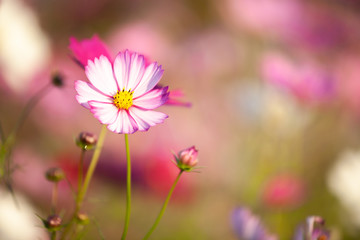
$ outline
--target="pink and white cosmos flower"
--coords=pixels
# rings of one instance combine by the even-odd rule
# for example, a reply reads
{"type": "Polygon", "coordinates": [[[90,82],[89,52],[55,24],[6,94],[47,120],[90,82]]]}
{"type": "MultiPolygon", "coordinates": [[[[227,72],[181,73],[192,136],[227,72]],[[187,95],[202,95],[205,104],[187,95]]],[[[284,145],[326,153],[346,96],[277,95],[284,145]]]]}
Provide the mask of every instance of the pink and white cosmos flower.
{"type": "Polygon", "coordinates": [[[113,62],[105,55],[89,60],[85,68],[86,75],[90,83],[79,80],[75,82],[75,88],[78,94],[76,98],[81,105],[90,110],[101,123],[107,125],[108,129],[116,133],[132,134],[137,131],[147,131],[150,127],[163,122],[168,116],[164,113],[153,111],[152,110],[164,104],[168,99],[169,94],[168,87],[155,88],[163,74],[163,68],[156,63],[146,64],[144,56],[127,50],[118,54],[113,62]]]}

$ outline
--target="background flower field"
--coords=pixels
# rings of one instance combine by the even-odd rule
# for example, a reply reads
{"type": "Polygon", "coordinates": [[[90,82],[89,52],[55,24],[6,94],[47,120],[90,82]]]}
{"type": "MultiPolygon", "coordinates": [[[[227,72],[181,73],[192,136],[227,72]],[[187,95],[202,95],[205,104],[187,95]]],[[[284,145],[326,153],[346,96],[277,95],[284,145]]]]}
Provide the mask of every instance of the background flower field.
{"type": "MultiPolygon", "coordinates": [[[[128,239],[141,239],[150,227],[178,171],[173,162],[173,153],[192,145],[199,149],[199,173],[193,172],[183,174],[163,218],[151,238],[160,240],[207,239],[242,239],[232,219],[233,211],[239,207],[247,208],[260,218],[268,231],[282,239],[292,239],[296,228],[310,215],[318,215],[325,219],[332,239],[357,240],[360,234],[360,4],[354,0],[319,0],[315,1],[293,0],[156,0],[152,1],[80,0],[0,0],[0,122],[3,135],[9,134],[26,103],[58,73],[63,78],[64,86],[50,88],[31,112],[19,133],[11,155],[16,167],[12,175],[12,183],[20,208],[16,207],[4,184],[0,187],[0,239],[18,233],[13,239],[24,239],[22,234],[34,237],[26,239],[48,239],[38,215],[45,218],[50,211],[52,186],[43,175],[51,167],[61,167],[72,185],[76,186],[79,151],[74,139],[83,131],[99,134],[101,125],[85,108],[76,103],[74,81],[86,79],[84,71],[74,60],[69,47],[69,38],[88,39],[97,35],[114,54],[125,49],[140,52],[152,61],[157,61],[165,71],[160,84],[167,87],[184,104],[179,106],[165,105],[159,109],[170,117],[145,133],[139,132],[131,136],[133,183],[133,200],[128,239]]],[[[124,139],[117,134],[109,132],[84,206],[92,222],[86,227],[84,239],[117,239],[124,223],[126,184],[126,165],[124,139]]],[[[65,180],[59,183],[59,206],[63,215],[73,204],[71,189],[65,180]]],[[[89,164],[92,152],[85,153],[85,166],[89,164]]]]}

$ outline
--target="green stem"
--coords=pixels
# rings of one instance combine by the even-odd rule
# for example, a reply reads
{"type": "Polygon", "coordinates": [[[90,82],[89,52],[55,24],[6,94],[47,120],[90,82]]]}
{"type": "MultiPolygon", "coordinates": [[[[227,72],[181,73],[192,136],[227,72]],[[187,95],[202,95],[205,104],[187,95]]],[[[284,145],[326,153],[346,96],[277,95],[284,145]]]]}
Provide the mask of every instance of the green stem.
{"type": "Polygon", "coordinates": [[[76,223],[76,218],[79,212],[81,207],[88,188],[89,184],[94,172],[101,152],[105,138],[107,130],[106,125],[103,125],[96,145],[94,153],[93,153],[91,161],[85,177],[84,183],[78,191],[76,198],[76,208],[71,220],[65,228],[60,239],[62,240],[66,239],[67,236],[72,229],[74,224],[76,223]]]}
{"type": "Polygon", "coordinates": [[[165,211],[169,201],[176,186],[179,180],[181,175],[183,172],[181,169],[178,175],[170,189],[166,199],[155,221],[153,225],[143,239],[144,240],[148,239],[155,229],[159,223],[165,211]]]}
{"type": "Polygon", "coordinates": [[[100,133],[96,147],[93,155],[88,169],[85,177],[84,182],[78,194],[76,201],[76,208],[75,215],[79,212],[85,196],[88,189],[89,184],[94,172],[101,152],[105,138],[105,137],[107,130],[106,125],[103,125],[100,133]]]}
{"type": "Polygon", "coordinates": [[[83,167],[84,155],[85,151],[86,150],[82,149],[80,155],[79,163],[78,176],[78,193],[79,193],[82,186],[83,178],[83,167]]]}
{"type": "Polygon", "coordinates": [[[121,239],[121,240],[125,240],[127,233],[129,224],[131,208],[131,163],[130,152],[129,147],[128,136],[129,135],[125,134],[125,144],[126,148],[127,166],[127,188],[126,207],[125,220],[123,233],[121,239]]]}
{"type": "Polygon", "coordinates": [[[56,240],[56,231],[52,232],[51,233],[51,240],[56,240]]]}
{"type": "Polygon", "coordinates": [[[54,214],[56,214],[57,203],[58,195],[58,182],[55,182],[53,186],[52,199],[52,203],[51,212],[54,214]]]}
{"type": "Polygon", "coordinates": [[[17,134],[17,133],[29,114],[34,107],[39,101],[39,100],[47,94],[52,85],[50,83],[46,85],[35,94],[29,101],[24,108],[11,134],[10,133],[10,137],[12,134],[14,138],[17,134]]]}
{"type": "Polygon", "coordinates": [[[1,134],[2,144],[0,152],[0,178],[5,177],[10,177],[6,175],[10,172],[9,171],[8,166],[10,166],[10,156],[11,150],[15,142],[17,134],[23,124],[31,111],[39,101],[48,91],[48,90],[51,86],[51,84],[47,84],[34,95],[27,103],[22,111],[20,116],[18,119],[14,128],[7,138],[6,139],[1,129],[1,134]]]}

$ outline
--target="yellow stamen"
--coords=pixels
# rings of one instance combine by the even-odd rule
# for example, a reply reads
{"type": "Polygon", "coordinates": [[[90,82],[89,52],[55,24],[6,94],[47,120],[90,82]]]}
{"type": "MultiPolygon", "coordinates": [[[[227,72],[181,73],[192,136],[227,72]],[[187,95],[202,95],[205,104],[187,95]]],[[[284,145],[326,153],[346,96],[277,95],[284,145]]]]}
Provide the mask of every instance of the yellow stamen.
{"type": "Polygon", "coordinates": [[[132,106],[133,102],[133,93],[131,90],[125,91],[125,89],[121,90],[123,91],[117,91],[117,92],[113,97],[114,101],[113,101],[116,107],[120,109],[124,109],[127,110],[132,106]]]}

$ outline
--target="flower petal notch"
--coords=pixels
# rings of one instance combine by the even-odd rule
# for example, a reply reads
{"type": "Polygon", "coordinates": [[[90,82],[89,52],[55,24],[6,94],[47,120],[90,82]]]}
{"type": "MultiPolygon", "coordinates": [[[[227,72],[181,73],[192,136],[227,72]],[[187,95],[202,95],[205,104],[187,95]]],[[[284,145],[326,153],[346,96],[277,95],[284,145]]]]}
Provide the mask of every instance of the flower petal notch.
{"type": "Polygon", "coordinates": [[[88,60],[85,70],[86,75],[90,83],[79,80],[75,82],[75,88],[77,92],[76,99],[81,105],[90,110],[97,119],[103,124],[107,125],[109,130],[121,134],[131,134],[137,131],[147,131],[150,127],[163,122],[168,116],[161,112],[151,111],[167,102],[169,94],[168,87],[159,88],[155,88],[162,76],[164,71],[161,66],[156,63],[146,64],[143,55],[126,50],[118,53],[113,63],[107,56],[103,55],[92,60],[88,60]]]}

